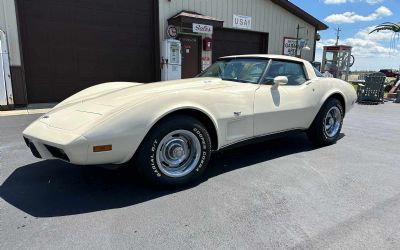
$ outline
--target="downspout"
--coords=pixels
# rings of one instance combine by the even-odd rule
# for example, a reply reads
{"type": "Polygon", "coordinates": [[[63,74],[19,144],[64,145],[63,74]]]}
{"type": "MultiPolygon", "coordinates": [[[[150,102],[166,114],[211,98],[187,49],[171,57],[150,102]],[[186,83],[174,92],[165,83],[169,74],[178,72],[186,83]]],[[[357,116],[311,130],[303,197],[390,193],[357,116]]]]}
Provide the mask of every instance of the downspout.
{"type": "Polygon", "coordinates": [[[313,58],[312,62],[315,62],[316,53],[317,37],[318,31],[316,27],[315,28],[314,41],[313,54],[313,58]]]}
{"type": "Polygon", "coordinates": [[[3,110],[13,109],[14,105],[11,77],[9,60],[8,45],[6,35],[4,31],[0,30],[0,109],[3,110]]]}

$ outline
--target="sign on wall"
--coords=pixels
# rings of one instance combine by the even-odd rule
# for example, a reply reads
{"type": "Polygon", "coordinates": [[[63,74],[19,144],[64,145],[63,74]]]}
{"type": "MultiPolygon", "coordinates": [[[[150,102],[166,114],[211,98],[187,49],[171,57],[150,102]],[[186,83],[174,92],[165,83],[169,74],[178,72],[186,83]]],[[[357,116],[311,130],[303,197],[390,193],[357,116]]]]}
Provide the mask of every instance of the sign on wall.
{"type": "Polygon", "coordinates": [[[209,34],[210,36],[213,32],[213,26],[209,25],[199,24],[193,23],[193,32],[198,33],[205,34],[209,34]]]}
{"type": "Polygon", "coordinates": [[[170,39],[171,38],[175,39],[177,37],[178,33],[177,28],[173,25],[169,25],[167,28],[167,35],[170,39]]]}
{"type": "Polygon", "coordinates": [[[245,29],[251,29],[252,27],[252,18],[248,16],[238,15],[234,15],[233,18],[233,26],[234,28],[245,29]]]}
{"type": "MultiPolygon", "coordinates": [[[[296,50],[296,38],[290,38],[286,37],[284,38],[283,47],[283,55],[294,56],[295,56],[296,50]]],[[[301,56],[301,51],[302,49],[305,45],[306,41],[304,40],[300,40],[299,39],[298,44],[297,56],[301,56]]]]}

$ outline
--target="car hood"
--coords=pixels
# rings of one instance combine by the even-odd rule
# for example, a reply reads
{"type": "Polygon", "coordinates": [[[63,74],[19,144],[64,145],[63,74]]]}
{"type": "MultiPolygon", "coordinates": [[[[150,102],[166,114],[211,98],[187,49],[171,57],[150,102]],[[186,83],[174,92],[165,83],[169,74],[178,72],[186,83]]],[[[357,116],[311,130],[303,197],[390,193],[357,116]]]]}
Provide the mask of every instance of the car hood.
{"type": "Polygon", "coordinates": [[[214,78],[194,78],[192,79],[182,80],[152,83],[147,84],[127,83],[107,83],[104,85],[99,85],[83,91],[69,98],[58,105],[48,113],[40,118],[40,121],[52,127],[67,130],[75,130],[81,127],[92,123],[99,120],[103,117],[113,113],[122,108],[127,106],[132,107],[152,98],[156,98],[163,93],[182,93],[183,96],[187,90],[209,91],[225,91],[235,86],[236,83],[229,82],[214,78]]]}
{"type": "Polygon", "coordinates": [[[232,83],[231,83],[214,78],[193,78],[195,79],[161,82],[153,83],[136,85],[131,87],[122,89],[117,91],[113,91],[109,93],[105,93],[89,101],[89,102],[94,103],[100,105],[105,105],[115,107],[119,107],[128,103],[134,104],[149,98],[155,98],[159,95],[167,92],[170,93],[184,93],[188,90],[213,90],[217,89],[228,88],[232,86],[232,83]]]}

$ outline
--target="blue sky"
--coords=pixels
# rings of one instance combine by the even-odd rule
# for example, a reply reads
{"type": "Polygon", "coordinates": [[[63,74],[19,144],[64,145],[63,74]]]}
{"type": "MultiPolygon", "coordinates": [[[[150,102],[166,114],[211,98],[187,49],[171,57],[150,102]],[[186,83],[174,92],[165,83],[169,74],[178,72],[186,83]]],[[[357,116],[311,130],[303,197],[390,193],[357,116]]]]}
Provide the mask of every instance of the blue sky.
{"type": "Polygon", "coordinates": [[[384,68],[400,69],[400,39],[393,39],[393,33],[388,33],[382,32],[371,35],[367,34],[374,26],[384,22],[400,22],[400,0],[290,0],[295,4],[325,23],[330,27],[328,30],[320,32],[321,36],[321,40],[318,44],[317,48],[316,60],[321,62],[322,52],[322,46],[334,44],[336,37],[335,29],[339,27],[342,29],[340,43],[353,46],[354,54],[356,61],[351,70],[378,70],[384,68]]]}

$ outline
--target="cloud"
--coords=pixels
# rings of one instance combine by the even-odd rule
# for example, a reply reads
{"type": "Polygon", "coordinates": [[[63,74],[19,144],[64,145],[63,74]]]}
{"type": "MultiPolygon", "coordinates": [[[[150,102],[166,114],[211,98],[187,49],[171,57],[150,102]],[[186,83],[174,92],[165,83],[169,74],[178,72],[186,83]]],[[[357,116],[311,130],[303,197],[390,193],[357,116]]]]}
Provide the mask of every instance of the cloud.
{"type": "Polygon", "coordinates": [[[381,3],[384,1],[382,0],[366,0],[367,3],[372,5],[375,4],[381,3]]]}
{"type": "Polygon", "coordinates": [[[371,5],[372,5],[376,4],[381,3],[385,0],[324,0],[324,3],[328,5],[334,5],[348,3],[361,2],[365,2],[371,5]]]}
{"type": "MultiPolygon", "coordinates": [[[[369,35],[369,32],[375,27],[371,26],[363,29],[358,32],[352,37],[341,40],[340,44],[348,45],[353,47],[353,55],[356,57],[387,57],[400,56],[400,51],[398,45],[395,47],[393,41],[398,38],[395,38],[392,32],[384,32],[374,33],[369,35]]],[[[334,39],[325,39],[317,43],[317,48],[321,49],[325,46],[335,44],[336,40],[334,39]]]]}
{"type": "Polygon", "coordinates": [[[391,42],[396,39],[395,35],[393,32],[389,31],[385,31],[375,32],[371,34],[369,33],[376,27],[374,26],[370,26],[357,32],[355,36],[361,39],[374,41],[377,42],[391,42]]]}
{"type": "Polygon", "coordinates": [[[348,1],[346,0],[325,0],[324,3],[329,5],[338,4],[346,3],[348,1]]]}
{"type": "Polygon", "coordinates": [[[384,6],[380,6],[382,7],[377,8],[374,12],[369,15],[365,16],[359,15],[354,12],[347,12],[340,14],[333,14],[329,16],[327,16],[324,20],[327,22],[338,24],[347,23],[352,23],[364,21],[373,21],[385,17],[393,15],[392,11],[386,7],[384,6]]]}

